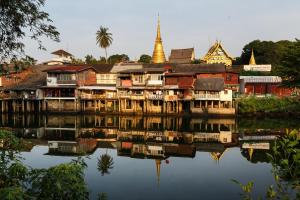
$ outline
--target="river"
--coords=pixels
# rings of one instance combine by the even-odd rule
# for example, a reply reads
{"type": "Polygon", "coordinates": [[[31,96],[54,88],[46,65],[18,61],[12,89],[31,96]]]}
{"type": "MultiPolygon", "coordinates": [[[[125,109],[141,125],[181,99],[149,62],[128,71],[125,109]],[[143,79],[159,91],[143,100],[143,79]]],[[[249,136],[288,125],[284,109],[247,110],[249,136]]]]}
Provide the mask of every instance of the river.
{"type": "Polygon", "coordinates": [[[109,199],[239,199],[240,187],[232,182],[232,178],[244,183],[254,181],[254,199],[260,195],[264,196],[268,186],[275,183],[271,171],[272,167],[267,158],[266,153],[270,151],[276,137],[282,135],[288,129],[300,129],[300,119],[275,119],[197,118],[170,116],[134,116],[102,115],[0,115],[0,128],[14,131],[18,137],[22,138],[30,144],[27,149],[22,150],[25,164],[34,168],[47,168],[62,163],[70,161],[79,155],[83,155],[88,166],[85,172],[85,179],[89,189],[91,199],[96,199],[99,193],[105,193],[109,199]],[[106,171],[99,171],[97,166],[99,157],[104,154],[109,154],[113,160],[111,168],[106,171]]]}

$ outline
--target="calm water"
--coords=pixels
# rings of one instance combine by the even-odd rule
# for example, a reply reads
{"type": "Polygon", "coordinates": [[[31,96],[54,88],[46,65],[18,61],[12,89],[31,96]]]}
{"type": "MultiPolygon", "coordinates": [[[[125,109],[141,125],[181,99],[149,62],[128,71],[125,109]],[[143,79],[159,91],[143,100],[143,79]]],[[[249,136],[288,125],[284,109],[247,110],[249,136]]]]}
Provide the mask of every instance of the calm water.
{"type": "Polygon", "coordinates": [[[85,159],[88,166],[85,173],[91,199],[96,199],[99,193],[106,193],[109,199],[239,199],[240,188],[230,180],[235,179],[243,183],[250,181],[255,181],[254,191],[255,195],[264,194],[268,186],[274,183],[271,171],[271,166],[267,161],[265,153],[272,147],[275,137],[281,134],[287,128],[300,128],[300,120],[290,119],[260,119],[256,120],[242,119],[212,119],[180,117],[144,117],[122,116],[80,115],[49,115],[45,116],[35,115],[0,115],[2,128],[12,128],[18,136],[24,138],[32,144],[22,152],[26,164],[35,168],[45,168],[72,160],[76,155],[84,153],[89,157],[85,159]],[[107,152],[113,159],[113,166],[103,176],[97,168],[98,158],[107,152]]]}

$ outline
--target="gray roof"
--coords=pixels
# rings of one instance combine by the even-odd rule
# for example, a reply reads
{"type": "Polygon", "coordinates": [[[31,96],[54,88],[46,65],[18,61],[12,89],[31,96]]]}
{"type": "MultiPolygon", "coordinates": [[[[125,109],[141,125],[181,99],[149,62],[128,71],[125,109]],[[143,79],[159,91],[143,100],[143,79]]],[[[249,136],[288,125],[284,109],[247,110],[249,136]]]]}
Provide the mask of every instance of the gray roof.
{"type": "Polygon", "coordinates": [[[169,62],[172,63],[192,63],[190,62],[194,59],[193,56],[194,52],[194,48],[188,48],[186,49],[173,49],[171,50],[171,54],[169,58],[169,62]]]}
{"type": "Polygon", "coordinates": [[[224,79],[222,78],[201,78],[196,80],[194,84],[194,88],[195,90],[206,91],[220,91],[224,89],[224,79]]]}
{"type": "Polygon", "coordinates": [[[94,65],[91,66],[96,70],[97,73],[110,73],[114,65],[112,64],[96,64],[94,65]]]}

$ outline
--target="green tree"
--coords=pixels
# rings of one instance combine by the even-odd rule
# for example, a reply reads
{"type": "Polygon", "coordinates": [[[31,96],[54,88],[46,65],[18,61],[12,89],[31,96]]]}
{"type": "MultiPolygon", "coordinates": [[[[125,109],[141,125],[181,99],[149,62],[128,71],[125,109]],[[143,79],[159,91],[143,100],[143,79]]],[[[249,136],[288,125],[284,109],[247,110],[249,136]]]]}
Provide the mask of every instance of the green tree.
{"type": "Polygon", "coordinates": [[[95,58],[91,55],[86,55],[85,58],[85,63],[88,64],[97,64],[98,62],[96,58],[95,58]]]}
{"type": "Polygon", "coordinates": [[[142,54],[139,59],[138,62],[145,63],[150,63],[152,58],[150,55],[142,54]]]}
{"type": "Polygon", "coordinates": [[[108,32],[109,30],[110,29],[100,26],[99,30],[96,33],[96,41],[97,43],[100,47],[105,49],[106,61],[107,63],[107,48],[111,45],[113,40],[112,35],[112,33],[108,32]]]}
{"type": "Polygon", "coordinates": [[[10,57],[15,57],[21,53],[23,54],[25,45],[22,41],[23,38],[27,36],[38,43],[40,49],[45,49],[42,44],[41,37],[47,37],[55,41],[59,41],[59,33],[53,25],[48,13],[42,10],[42,8],[45,4],[45,0],[0,0],[0,22],[1,26],[0,37],[0,61],[6,59],[10,57]],[[24,32],[26,28],[27,32],[24,32]]]}
{"type": "Polygon", "coordinates": [[[88,192],[86,184],[84,181],[84,170],[87,166],[82,159],[73,160],[72,162],[63,164],[46,169],[31,169],[21,163],[20,150],[26,148],[26,142],[18,138],[11,132],[0,130],[0,199],[2,200],[21,199],[19,200],[28,199],[43,199],[47,200],[54,199],[64,199],[68,200],[75,199],[84,200],[88,199],[88,192]]]}
{"type": "Polygon", "coordinates": [[[282,59],[282,65],[281,65],[277,68],[277,72],[283,79],[283,85],[290,87],[294,87],[300,89],[300,40],[296,40],[296,42],[286,50],[286,54],[282,59]]]}
{"type": "Polygon", "coordinates": [[[109,62],[109,63],[113,64],[122,62],[126,62],[130,60],[129,59],[128,55],[124,54],[114,54],[116,55],[112,55],[108,58],[109,62]]]}

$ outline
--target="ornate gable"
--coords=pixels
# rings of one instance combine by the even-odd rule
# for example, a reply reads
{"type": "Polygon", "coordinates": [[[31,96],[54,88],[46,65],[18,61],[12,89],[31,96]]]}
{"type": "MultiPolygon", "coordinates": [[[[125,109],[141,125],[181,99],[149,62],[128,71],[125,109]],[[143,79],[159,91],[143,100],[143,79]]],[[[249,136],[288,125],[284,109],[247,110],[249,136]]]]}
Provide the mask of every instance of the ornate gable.
{"type": "Polygon", "coordinates": [[[234,58],[229,55],[222,46],[221,43],[221,42],[216,41],[216,42],[209,50],[202,60],[206,63],[211,64],[219,63],[223,63],[227,66],[231,66],[234,59],[234,58]]]}

